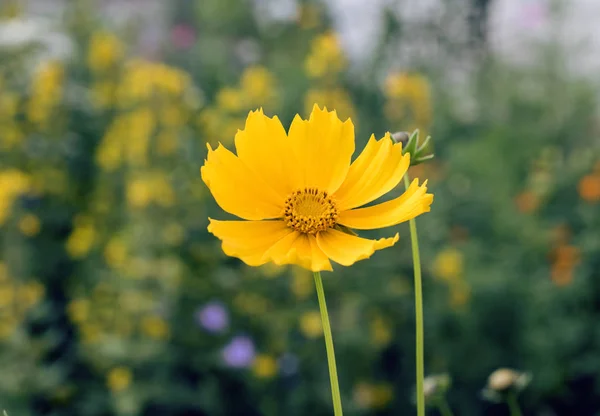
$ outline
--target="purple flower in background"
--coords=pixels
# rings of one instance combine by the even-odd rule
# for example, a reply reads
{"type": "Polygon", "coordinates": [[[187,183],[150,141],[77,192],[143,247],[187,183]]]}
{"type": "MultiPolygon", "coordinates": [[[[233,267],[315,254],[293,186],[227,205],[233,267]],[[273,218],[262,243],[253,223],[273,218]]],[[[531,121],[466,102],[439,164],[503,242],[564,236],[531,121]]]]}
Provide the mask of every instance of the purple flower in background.
{"type": "Polygon", "coordinates": [[[236,336],[231,340],[229,344],[224,347],[222,351],[222,356],[224,361],[228,366],[236,368],[245,368],[251,365],[255,357],[255,349],[253,341],[249,338],[245,336],[236,336]]]}
{"type": "Polygon", "coordinates": [[[209,332],[216,333],[225,331],[229,325],[229,316],[227,310],[222,303],[214,301],[207,304],[200,308],[195,314],[195,318],[199,325],[209,332]]]}
{"type": "Polygon", "coordinates": [[[193,46],[196,41],[196,33],[193,27],[187,24],[178,24],[172,28],[171,33],[171,39],[172,43],[176,48],[181,49],[188,49],[193,46]]]}
{"type": "Polygon", "coordinates": [[[522,25],[529,28],[535,28],[540,26],[548,19],[547,12],[548,14],[547,7],[540,1],[534,1],[526,3],[522,7],[522,25]]]}

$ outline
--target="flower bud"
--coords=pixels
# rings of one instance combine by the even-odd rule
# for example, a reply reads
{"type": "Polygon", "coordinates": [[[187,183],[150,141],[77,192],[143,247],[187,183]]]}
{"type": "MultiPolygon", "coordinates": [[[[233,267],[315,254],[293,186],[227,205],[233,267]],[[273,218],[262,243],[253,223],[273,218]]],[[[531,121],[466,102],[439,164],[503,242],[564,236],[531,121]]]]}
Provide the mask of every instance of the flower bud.
{"type": "Polygon", "coordinates": [[[519,392],[525,388],[529,383],[531,379],[531,375],[528,373],[522,373],[512,369],[505,368],[501,368],[494,371],[488,378],[487,385],[483,392],[484,397],[492,401],[502,401],[504,396],[509,392],[519,392]]]}
{"type": "Polygon", "coordinates": [[[444,398],[451,385],[451,377],[447,374],[439,374],[435,375],[431,375],[427,377],[423,380],[423,392],[425,399],[426,405],[436,405],[440,400],[444,400],[444,398]]]}
{"type": "Polygon", "coordinates": [[[411,166],[414,166],[434,158],[434,153],[429,153],[428,146],[431,137],[427,136],[421,144],[419,138],[419,130],[417,129],[410,135],[406,132],[396,132],[391,135],[392,139],[397,143],[402,143],[402,148],[403,154],[409,153],[411,157],[411,166]]]}

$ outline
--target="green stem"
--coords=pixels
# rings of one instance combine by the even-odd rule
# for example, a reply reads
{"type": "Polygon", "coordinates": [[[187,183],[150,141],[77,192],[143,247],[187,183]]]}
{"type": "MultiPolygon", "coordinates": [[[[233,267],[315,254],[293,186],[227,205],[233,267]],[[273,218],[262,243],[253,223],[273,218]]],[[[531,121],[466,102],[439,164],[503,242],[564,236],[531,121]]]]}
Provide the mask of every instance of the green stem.
{"type": "Polygon", "coordinates": [[[326,303],[322,280],[320,272],[314,272],[314,277],[320,309],[322,324],[325,340],[330,379],[331,388],[334,411],[334,416],[342,416],[342,406],[337,373],[334,350],[332,335],[326,303]]]}
{"type": "Polygon", "coordinates": [[[441,398],[437,403],[437,407],[439,411],[441,416],[453,416],[453,414],[449,405],[448,404],[447,400],[445,398],[441,398]]]}
{"type": "MultiPolygon", "coordinates": [[[[422,287],[421,270],[419,248],[417,231],[415,218],[409,220],[410,230],[414,273],[415,301],[416,333],[416,383],[417,405],[417,416],[425,416],[425,404],[423,387],[424,377],[424,347],[423,318],[423,302],[422,287]]],[[[407,172],[404,176],[405,189],[409,189],[410,181],[407,172]]]]}
{"type": "Polygon", "coordinates": [[[510,392],[507,397],[507,403],[510,411],[510,415],[513,416],[522,416],[522,412],[521,411],[518,403],[516,394],[514,392],[510,392]]]}

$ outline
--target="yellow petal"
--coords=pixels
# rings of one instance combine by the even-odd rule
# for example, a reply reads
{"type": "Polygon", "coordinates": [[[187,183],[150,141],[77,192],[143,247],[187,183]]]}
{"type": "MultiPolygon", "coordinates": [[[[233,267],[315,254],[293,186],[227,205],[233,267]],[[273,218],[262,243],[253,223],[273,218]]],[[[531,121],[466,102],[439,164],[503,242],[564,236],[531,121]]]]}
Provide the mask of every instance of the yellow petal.
{"type": "Polygon", "coordinates": [[[318,246],[314,235],[302,234],[294,230],[293,233],[280,240],[267,252],[265,256],[278,265],[291,264],[295,264],[313,271],[332,270],[331,264],[328,258],[318,246]]]}
{"type": "Polygon", "coordinates": [[[257,220],[281,217],[285,200],[259,176],[241,160],[220,144],[214,152],[208,144],[209,153],[204,165],[201,169],[201,175],[204,182],[208,186],[216,201],[222,209],[241,218],[249,220],[257,220]]]}
{"type": "Polygon", "coordinates": [[[210,219],[210,223],[207,230],[222,240],[222,246],[224,253],[230,256],[239,258],[247,264],[253,266],[258,266],[267,263],[269,259],[265,257],[265,253],[280,240],[293,233],[294,231],[286,226],[283,221],[221,221],[210,219]]]}
{"type": "Polygon", "coordinates": [[[299,172],[295,169],[296,164],[292,158],[292,152],[288,142],[286,131],[277,117],[270,118],[263,114],[262,109],[249,113],[244,130],[238,131],[235,137],[235,144],[238,157],[250,168],[255,172],[276,191],[283,200],[300,185],[295,177],[299,177],[299,172]]]}
{"type": "Polygon", "coordinates": [[[335,111],[329,112],[325,109],[321,110],[315,105],[308,121],[302,120],[299,116],[295,117],[289,129],[288,138],[294,154],[298,163],[297,167],[300,171],[301,187],[315,188],[332,194],[339,188],[346,176],[350,165],[351,157],[354,152],[354,127],[350,119],[344,122],[339,119],[335,111]]]}
{"type": "Polygon", "coordinates": [[[433,201],[433,194],[427,194],[427,180],[419,187],[417,178],[412,183],[407,191],[397,198],[374,206],[341,212],[338,218],[338,223],[353,229],[373,229],[387,227],[395,225],[413,218],[423,213],[430,211],[430,206],[433,201]]]}
{"type": "Polygon", "coordinates": [[[392,246],[399,238],[398,233],[392,238],[385,238],[378,240],[370,240],[351,235],[334,229],[330,229],[317,235],[317,243],[322,250],[329,258],[338,263],[345,266],[349,266],[360,260],[370,257],[375,251],[392,246]]]}
{"type": "Polygon", "coordinates": [[[393,143],[388,132],[385,137],[377,141],[373,135],[364,150],[352,164],[345,181],[334,196],[339,210],[346,210],[364,205],[382,196],[397,186],[410,165],[410,158],[408,154],[402,156],[402,145],[393,143]]]}

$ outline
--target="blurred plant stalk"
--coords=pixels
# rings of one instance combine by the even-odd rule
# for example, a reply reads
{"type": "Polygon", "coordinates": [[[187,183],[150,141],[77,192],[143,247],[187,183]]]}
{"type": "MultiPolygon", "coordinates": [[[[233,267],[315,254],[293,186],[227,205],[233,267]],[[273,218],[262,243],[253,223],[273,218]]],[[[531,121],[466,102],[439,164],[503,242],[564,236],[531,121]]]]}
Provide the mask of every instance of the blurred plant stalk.
{"type": "MultiPolygon", "coordinates": [[[[424,341],[423,318],[423,306],[422,283],[420,256],[416,223],[414,218],[409,221],[413,262],[414,276],[416,335],[416,390],[417,416],[425,416],[424,373],[424,341]]],[[[428,145],[431,137],[427,137],[423,143],[419,143],[419,130],[417,129],[411,134],[404,132],[398,132],[391,135],[395,142],[403,144],[403,154],[410,153],[411,157],[411,167],[432,159],[434,156],[429,150],[428,145]]],[[[408,190],[410,186],[410,180],[407,172],[404,176],[405,189],[408,190]]]]}

